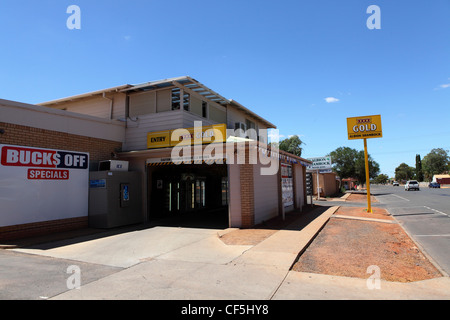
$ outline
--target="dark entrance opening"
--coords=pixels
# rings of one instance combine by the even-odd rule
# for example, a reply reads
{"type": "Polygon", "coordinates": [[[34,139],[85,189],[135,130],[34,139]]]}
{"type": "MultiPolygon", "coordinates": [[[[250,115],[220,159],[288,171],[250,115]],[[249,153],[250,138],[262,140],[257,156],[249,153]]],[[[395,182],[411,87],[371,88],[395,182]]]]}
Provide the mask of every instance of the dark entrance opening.
{"type": "Polygon", "coordinates": [[[148,199],[148,211],[149,221],[159,225],[210,228],[227,228],[229,224],[228,221],[228,182],[227,165],[223,164],[186,164],[176,165],[165,165],[149,166],[148,169],[149,194],[148,199]]]}

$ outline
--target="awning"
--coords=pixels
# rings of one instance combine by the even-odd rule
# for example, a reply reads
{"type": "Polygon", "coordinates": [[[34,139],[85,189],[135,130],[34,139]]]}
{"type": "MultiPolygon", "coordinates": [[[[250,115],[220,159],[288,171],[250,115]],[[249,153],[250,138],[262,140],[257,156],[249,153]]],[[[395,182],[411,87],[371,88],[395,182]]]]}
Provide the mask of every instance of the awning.
{"type": "Polygon", "coordinates": [[[226,164],[226,158],[220,158],[204,160],[195,160],[173,161],[165,161],[165,159],[152,158],[154,159],[149,159],[146,161],[146,165],[149,166],[160,166],[181,165],[185,164],[190,165],[195,164],[199,165],[204,164],[210,165],[215,164],[226,164]]]}
{"type": "Polygon", "coordinates": [[[223,105],[230,104],[229,100],[223,97],[191,77],[184,76],[182,77],[165,79],[146,83],[133,86],[129,88],[125,88],[122,92],[147,91],[180,85],[195,92],[209,100],[217,103],[223,105]]]}

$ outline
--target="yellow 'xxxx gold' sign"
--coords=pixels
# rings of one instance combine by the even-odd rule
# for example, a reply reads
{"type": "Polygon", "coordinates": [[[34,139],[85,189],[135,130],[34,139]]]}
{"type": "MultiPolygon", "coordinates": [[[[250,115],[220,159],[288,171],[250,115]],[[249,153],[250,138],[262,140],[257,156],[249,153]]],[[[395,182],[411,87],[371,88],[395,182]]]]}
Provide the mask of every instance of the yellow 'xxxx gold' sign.
{"type": "Polygon", "coordinates": [[[359,117],[347,118],[347,125],[348,139],[351,140],[355,139],[378,138],[382,138],[382,132],[381,115],[372,115],[370,116],[365,116],[359,117]]]}

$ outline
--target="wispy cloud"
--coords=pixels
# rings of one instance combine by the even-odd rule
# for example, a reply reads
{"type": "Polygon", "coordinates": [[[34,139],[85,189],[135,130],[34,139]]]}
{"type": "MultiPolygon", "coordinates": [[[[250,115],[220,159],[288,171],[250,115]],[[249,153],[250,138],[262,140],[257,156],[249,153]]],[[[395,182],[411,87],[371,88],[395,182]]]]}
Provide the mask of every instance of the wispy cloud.
{"type": "Polygon", "coordinates": [[[131,37],[130,35],[126,35],[125,37],[124,35],[124,40],[128,41],[132,38],[131,37]]]}
{"type": "Polygon", "coordinates": [[[324,99],[327,103],[334,103],[339,101],[340,100],[334,97],[328,97],[324,99]]]}
{"type": "MultiPolygon", "coordinates": [[[[436,89],[435,87],[434,90],[436,90],[450,88],[450,83],[447,83],[439,85],[436,89]]],[[[450,80],[450,78],[447,79],[450,80]]]]}
{"type": "Polygon", "coordinates": [[[272,129],[268,131],[268,138],[269,142],[278,142],[282,140],[285,136],[281,134],[280,134],[278,129],[272,129]]]}

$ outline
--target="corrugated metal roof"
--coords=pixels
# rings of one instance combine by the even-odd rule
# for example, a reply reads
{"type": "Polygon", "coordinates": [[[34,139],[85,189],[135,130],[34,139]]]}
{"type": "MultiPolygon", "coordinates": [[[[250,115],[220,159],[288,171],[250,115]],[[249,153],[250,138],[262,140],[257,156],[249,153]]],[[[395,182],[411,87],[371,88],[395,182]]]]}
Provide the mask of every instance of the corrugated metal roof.
{"type": "Polygon", "coordinates": [[[80,99],[97,95],[105,93],[114,92],[119,92],[124,89],[131,87],[132,87],[132,85],[126,84],[127,85],[123,85],[110,88],[91,92],[83,94],[71,96],[69,97],[53,100],[47,102],[39,103],[36,105],[44,106],[48,106],[53,105],[64,102],[72,101],[80,99]]]}

